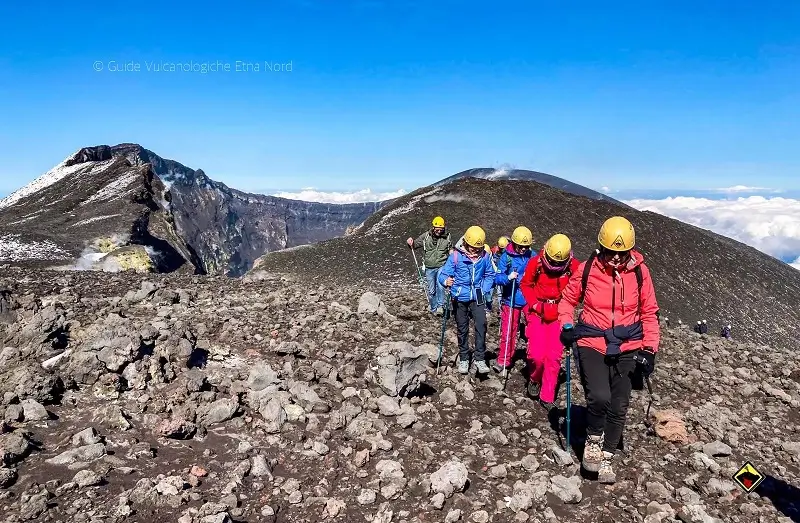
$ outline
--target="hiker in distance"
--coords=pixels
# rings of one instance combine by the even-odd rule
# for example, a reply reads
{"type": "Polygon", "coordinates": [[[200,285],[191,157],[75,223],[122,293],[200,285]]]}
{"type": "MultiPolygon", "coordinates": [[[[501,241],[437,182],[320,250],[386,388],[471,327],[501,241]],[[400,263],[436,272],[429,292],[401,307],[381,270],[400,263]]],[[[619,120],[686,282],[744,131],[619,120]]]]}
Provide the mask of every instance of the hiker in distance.
{"type": "Polygon", "coordinates": [[[570,240],[565,234],[554,234],[545,244],[543,248],[530,262],[520,284],[526,303],[528,349],[527,353],[529,380],[527,389],[530,397],[539,400],[540,405],[549,412],[554,406],[556,389],[558,385],[563,349],[560,339],[561,326],[558,320],[558,305],[572,275],[578,272],[579,261],[574,257],[570,240]]]}
{"type": "Polygon", "coordinates": [[[703,334],[707,334],[708,332],[708,328],[707,321],[703,319],[700,328],[700,333],[703,334]]]}
{"type": "Polygon", "coordinates": [[[477,374],[487,374],[489,369],[485,361],[486,331],[486,296],[494,284],[495,270],[491,260],[491,256],[485,249],[485,232],[480,226],[470,226],[463,236],[463,248],[456,248],[439,272],[438,279],[441,284],[450,289],[456,319],[459,348],[459,360],[458,369],[461,374],[468,374],[470,366],[470,352],[468,344],[470,317],[474,323],[475,348],[473,358],[477,374]]]}
{"type": "Polygon", "coordinates": [[[641,254],[635,250],[635,232],[631,223],[623,217],[616,216],[604,221],[598,235],[599,248],[573,274],[558,306],[559,320],[562,326],[561,341],[566,347],[576,344],[580,375],[587,402],[587,435],[582,464],[587,471],[597,472],[600,483],[614,483],[616,479],[611,464],[622,439],[632,386],[631,379],[638,366],[645,377],[653,372],[660,338],[658,319],[658,306],[651,274],[641,254]],[[583,311],[573,327],[575,307],[583,301],[583,311]]]}
{"type": "Polygon", "coordinates": [[[498,271],[493,282],[501,288],[501,315],[499,347],[497,358],[492,368],[496,372],[505,374],[512,363],[513,356],[516,348],[521,313],[526,304],[525,298],[520,290],[520,281],[531,258],[532,232],[526,226],[519,226],[512,233],[511,240],[502,252],[498,265],[498,271]]]}
{"type": "Polygon", "coordinates": [[[440,215],[432,219],[432,228],[415,239],[410,236],[406,241],[411,249],[423,249],[423,264],[425,271],[430,311],[437,315],[443,315],[444,297],[444,290],[437,278],[439,271],[453,250],[451,238],[445,227],[445,221],[440,215]]]}

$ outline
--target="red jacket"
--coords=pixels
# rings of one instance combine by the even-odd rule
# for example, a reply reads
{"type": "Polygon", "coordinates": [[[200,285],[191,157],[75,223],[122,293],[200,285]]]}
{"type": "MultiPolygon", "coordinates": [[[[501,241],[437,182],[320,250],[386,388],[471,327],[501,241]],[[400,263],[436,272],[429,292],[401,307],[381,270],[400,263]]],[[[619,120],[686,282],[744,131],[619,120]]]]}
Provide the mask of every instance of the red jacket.
{"type": "MultiPolygon", "coordinates": [[[[586,323],[603,330],[616,326],[629,325],[641,320],[643,329],[643,340],[626,340],[621,346],[622,353],[648,346],[657,352],[660,339],[659,325],[656,313],[659,309],[649,268],[645,264],[641,254],[633,249],[630,262],[615,275],[613,270],[595,257],[590,270],[580,320],[586,323]],[[637,281],[634,269],[637,265],[641,265],[642,281],[641,297],[639,294],[637,281]]],[[[574,322],[574,311],[581,294],[581,281],[585,263],[584,261],[573,274],[558,306],[559,320],[562,325],[574,322]]],[[[592,348],[604,354],[606,350],[605,338],[582,338],[578,345],[592,348]]]]}
{"type": "Polygon", "coordinates": [[[573,258],[568,267],[561,275],[549,275],[542,265],[541,258],[541,252],[529,261],[523,277],[520,282],[520,289],[528,305],[525,313],[538,315],[546,322],[551,322],[558,319],[558,303],[570,280],[570,275],[574,275],[580,264],[578,260],[573,258]]]}

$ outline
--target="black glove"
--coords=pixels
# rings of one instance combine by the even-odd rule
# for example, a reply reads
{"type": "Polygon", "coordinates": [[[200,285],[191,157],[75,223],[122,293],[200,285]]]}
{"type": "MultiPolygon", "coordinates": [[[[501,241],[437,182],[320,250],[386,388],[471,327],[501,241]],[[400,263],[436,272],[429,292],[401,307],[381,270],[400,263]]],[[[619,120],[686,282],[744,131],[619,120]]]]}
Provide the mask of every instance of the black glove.
{"type": "Polygon", "coordinates": [[[560,340],[562,344],[566,347],[570,347],[576,342],[578,338],[572,325],[565,325],[562,329],[560,335],[560,340]]]}
{"type": "Polygon", "coordinates": [[[655,354],[652,348],[646,347],[640,350],[635,357],[636,364],[641,366],[643,374],[648,377],[654,371],[655,361],[655,354]]]}

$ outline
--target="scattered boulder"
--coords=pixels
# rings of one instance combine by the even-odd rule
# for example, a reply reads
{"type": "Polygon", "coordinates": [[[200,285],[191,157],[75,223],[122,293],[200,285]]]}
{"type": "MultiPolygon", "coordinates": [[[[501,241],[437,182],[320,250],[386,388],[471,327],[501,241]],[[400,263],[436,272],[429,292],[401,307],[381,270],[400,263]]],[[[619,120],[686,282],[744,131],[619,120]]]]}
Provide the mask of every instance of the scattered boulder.
{"type": "Polygon", "coordinates": [[[385,342],[374,350],[379,364],[377,375],[378,384],[386,394],[393,397],[410,394],[416,391],[421,383],[421,376],[425,375],[429,367],[428,357],[425,352],[419,350],[407,342],[385,342]]]}
{"type": "Polygon", "coordinates": [[[468,469],[462,462],[455,460],[451,460],[443,465],[435,472],[430,476],[431,489],[435,492],[444,494],[448,498],[452,496],[454,492],[462,492],[466,489],[468,482],[468,469]]]}

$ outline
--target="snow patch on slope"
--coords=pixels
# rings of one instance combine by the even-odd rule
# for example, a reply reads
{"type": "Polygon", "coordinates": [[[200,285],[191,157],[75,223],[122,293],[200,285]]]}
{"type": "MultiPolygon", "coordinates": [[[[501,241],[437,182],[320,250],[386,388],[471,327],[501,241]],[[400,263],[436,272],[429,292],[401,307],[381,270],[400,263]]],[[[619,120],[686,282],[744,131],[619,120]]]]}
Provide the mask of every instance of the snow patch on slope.
{"type": "Polygon", "coordinates": [[[6,234],[0,236],[0,261],[14,261],[33,260],[37,259],[42,260],[54,260],[70,258],[70,254],[59,247],[50,240],[38,241],[23,241],[20,234],[6,234]]]}
{"type": "Polygon", "coordinates": [[[115,217],[122,216],[122,214],[114,214],[110,215],[103,215],[97,216],[76,222],[68,227],[76,227],[80,226],[115,217]]]}
{"type": "Polygon", "coordinates": [[[416,196],[410,199],[409,202],[388,212],[375,224],[367,231],[366,235],[374,235],[387,227],[391,219],[397,216],[411,212],[422,199],[436,194],[442,190],[439,186],[429,191],[416,196]]]}
{"type": "Polygon", "coordinates": [[[425,198],[425,203],[432,203],[438,201],[451,201],[459,203],[465,201],[470,198],[456,194],[450,193],[452,194],[435,195],[425,198]]]}
{"type": "Polygon", "coordinates": [[[120,197],[127,193],[130,185],[136,180],[139,175],[137,172],[131,172],[113,181],[108,184],[82,203],[80,205],[85,205],[92,202],[120,197]]]}
{"type": "Polygon", "coordinates": [[[86,164],[78,164],[66,166],[67,159],[60,163],[60,164],[20,189],[16,191],[0,201],[0,208],[8,207],[27,197],[40,191],[56,183],[67,176],[77,172],[86,167],[86,164]]]}

